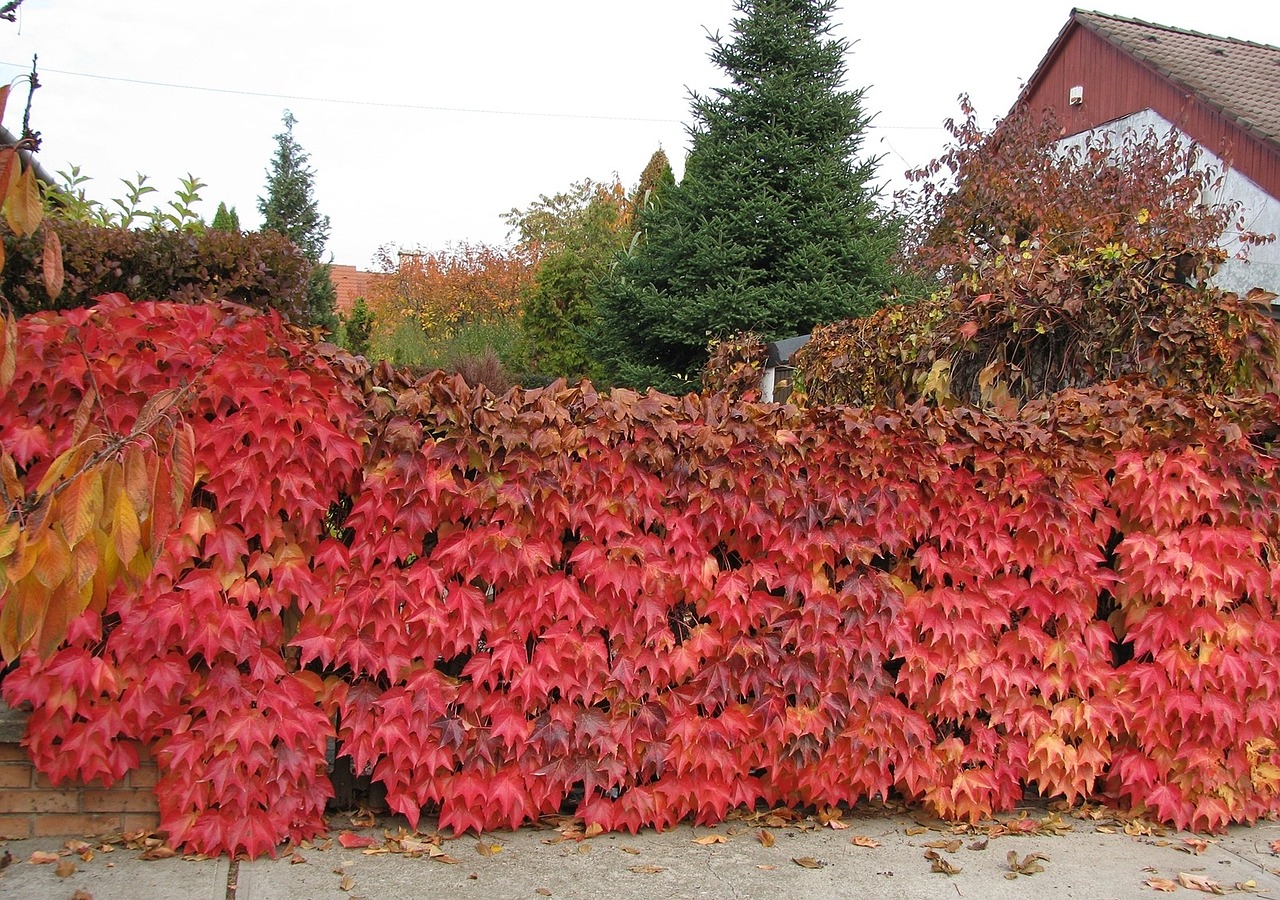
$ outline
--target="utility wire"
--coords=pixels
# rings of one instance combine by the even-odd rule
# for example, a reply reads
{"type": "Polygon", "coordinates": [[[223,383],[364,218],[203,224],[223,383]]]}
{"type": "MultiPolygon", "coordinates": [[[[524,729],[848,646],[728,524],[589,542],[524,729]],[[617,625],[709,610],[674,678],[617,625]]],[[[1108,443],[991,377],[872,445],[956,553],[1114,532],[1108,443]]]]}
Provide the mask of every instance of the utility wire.
{"type": "MultiPolygon", "coordinates": [[[[280,100],[309,102],[420,111],[505,116],[671,124],[683,124],[680,120],[657,118],[494,109],[438,106],[362,99],[358,100],[230,89],[129,78],[66,70],[42,66],[40,72],[153,87],[280,100]]],[[[906,130],[937,131],[946,130],[936,126],[906,126],[878,125],[873,123],[868,130],[906,130]]],[[[0,66],[26,68],[15,63],[0,61],[0,66]]]]}

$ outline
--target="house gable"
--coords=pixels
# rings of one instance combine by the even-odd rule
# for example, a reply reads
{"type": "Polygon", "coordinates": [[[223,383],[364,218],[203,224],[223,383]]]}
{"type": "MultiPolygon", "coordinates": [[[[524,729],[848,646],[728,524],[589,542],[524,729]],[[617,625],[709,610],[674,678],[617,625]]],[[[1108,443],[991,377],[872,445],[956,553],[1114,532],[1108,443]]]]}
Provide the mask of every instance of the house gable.
{"type": "Polygon", "coordinates": [[[1032,109],[1054,109],[1068,137],[1149,108],[1176,125],[1179,130],[1245,175],[1273,197],[1280,198],[1280,48],[1229,38],[1224,38],[1098,13],[1075,10],[1022,92],[1018,102],[1032,109]],[[1080,103],[1071,103],[1072,88],[1082,88],[1080,103]]]}

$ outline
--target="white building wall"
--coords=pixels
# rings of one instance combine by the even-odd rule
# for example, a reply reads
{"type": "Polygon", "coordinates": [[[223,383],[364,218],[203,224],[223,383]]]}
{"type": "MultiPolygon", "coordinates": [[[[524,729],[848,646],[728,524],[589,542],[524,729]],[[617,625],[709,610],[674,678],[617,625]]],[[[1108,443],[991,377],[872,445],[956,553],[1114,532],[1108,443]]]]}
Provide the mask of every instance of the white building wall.
{"type": "MultiPolygon", "coordinates": [[[[1258,287],[1280,294],[1280,240],[1259,246],[1245,246],[1239,241],[1234,219],[1223,237],[1222,245],[1230,257],[1213,279],[1214,284],[1224,290],[1236,292],[1244,297],[1251,288],[1258,287]]],[[[1238,218],[1243,218],[1244,230],[1265,235],[1271,234],[1280,239],[1280,200],[1267,194],[1259,185],[1237,171],[1227,171],[1219,195],[1211,199],[1216,202],[1240,201],[1241,207],[1238,218]]],[[[1146,109],[1098,127],[1089,132],[1063,139],[1060,144],[1067,147],[1082,145],[1087,137],[1109,135],[1115,145],[1126,132],[1144,133],[1150,128],[1163,137],[1175,129],[1175,125],[1152,110],[1146,109]]],[[[1223,160],[1201,146],[1201,161],[1222,172],[1223,160]]]]}

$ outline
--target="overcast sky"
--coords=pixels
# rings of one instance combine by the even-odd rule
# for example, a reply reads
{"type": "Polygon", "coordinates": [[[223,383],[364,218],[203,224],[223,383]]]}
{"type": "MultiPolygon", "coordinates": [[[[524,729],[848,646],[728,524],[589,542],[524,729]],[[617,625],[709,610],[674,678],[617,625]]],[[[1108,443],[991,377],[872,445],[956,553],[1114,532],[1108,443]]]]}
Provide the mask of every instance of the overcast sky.
{"type": "MultiPolygon", "coordinates": [[[[319,209],[332,219],[329,247],[335,262],[369,267],[379,245],[437,248],[456,241],[506,242],[503,213],[589,177],[634,183],[652,152],[661,145],[681,173],[690,119],[688,90],[704,92],[724,81],[708,58],[708,31],[729,35],[734,0],[366,0],[360,3],[323,0],[25,0],[15,24],[0,22],[0,73],[6,80],[26,72],[37,53],[42,83],[32,110],[32,124],[45,137],[40,159],[50,172],[76,165],[93,178],[89,192],[101,200],[124,196],[120,179],[144,173],[167,201],[188,171],[207,182],[201,212],[209,219],[220,199],[235,207],[248,229],[261,223],[257,208],[285,108],[296,115],[295,137],[310,154],[319,209]]],[[[848,3],[836,14],[836,35],[856,42],[848,59],[848,87],[867,87],[865,107],[877,116],[865,149],[882,157],[881,174],[890,183],[937,155],[947,139],[940,123],[957,112],[957,95],[968,92],[985,122],[1005,113],[1069,16],[1072,3],[1053,1],[848,3]]],[[[1175,0],[1116,0],[1099,11],[1280,45],[1280,4],[1268,0],[1228,3],[1175,0]]],[[[4,124],[18,131],[24,92],[11,100],[4,124]]]]}

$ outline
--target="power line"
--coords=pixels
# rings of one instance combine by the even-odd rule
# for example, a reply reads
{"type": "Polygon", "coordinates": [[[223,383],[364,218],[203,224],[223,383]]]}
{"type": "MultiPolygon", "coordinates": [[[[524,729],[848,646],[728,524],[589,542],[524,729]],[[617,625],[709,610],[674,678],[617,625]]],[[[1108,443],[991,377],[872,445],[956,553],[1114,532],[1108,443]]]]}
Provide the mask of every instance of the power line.
{"type": "MultiPolygon", "coordinates": [[[[40,71],[68,76],[153,87],[270,99],[419,111],[504,116],[670,124],[683,124],[680,120],[627,116],[612,116],[604,115],[439,106],[372,100],[361,100],[241,90],[147,80],[97,74],[46,67],[41,67],[40,71]]],[[[906,130],[944,131],[940,126],[908,126],[880,125],[872,123],[868,130],[902,131],[906,130]]],[[[25,70],[28,65],[0,61],[0,65],[25,70]]]]}

